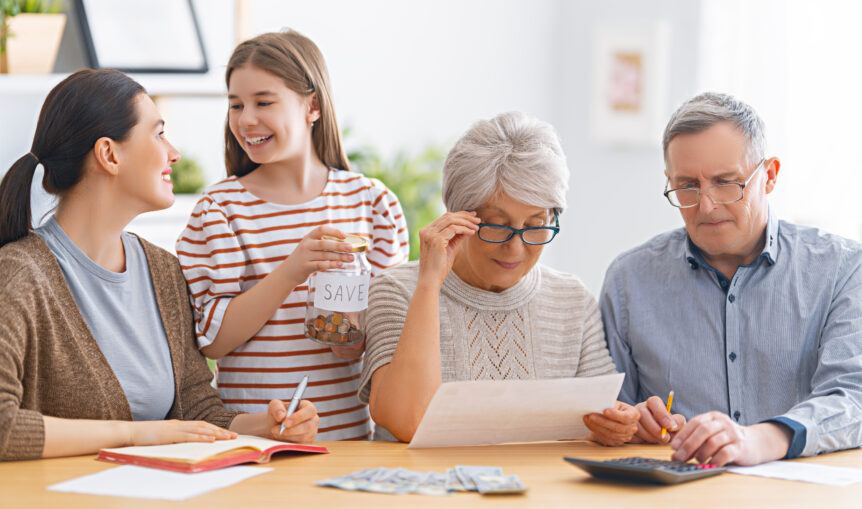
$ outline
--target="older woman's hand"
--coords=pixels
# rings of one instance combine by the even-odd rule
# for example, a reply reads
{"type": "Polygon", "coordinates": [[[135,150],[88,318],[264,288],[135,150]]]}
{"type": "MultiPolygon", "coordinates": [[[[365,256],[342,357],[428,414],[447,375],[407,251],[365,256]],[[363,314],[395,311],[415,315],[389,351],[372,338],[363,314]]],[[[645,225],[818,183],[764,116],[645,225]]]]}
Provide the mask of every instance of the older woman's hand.
{"type": "Polygon", "coordinates": [[[478,231],[478,225],[481,221],[474,212],[462,211],[458,212],[447,212],[419,232],[420,242],[420,258],[419,281],[439,287],[445,279],[452,267],[457,249],[466,237],[473,235],[478,231]]]}
{"type": "Polygon", "coordinates": [[[618,400],[614,407],[605,409],[601,414],[594,413],[584,416],[584,423],[592,431],[590,439],[608,446],[617,446],[629,441],[638,430],[638,421],[641,413],[636,408],[618,400]]]}

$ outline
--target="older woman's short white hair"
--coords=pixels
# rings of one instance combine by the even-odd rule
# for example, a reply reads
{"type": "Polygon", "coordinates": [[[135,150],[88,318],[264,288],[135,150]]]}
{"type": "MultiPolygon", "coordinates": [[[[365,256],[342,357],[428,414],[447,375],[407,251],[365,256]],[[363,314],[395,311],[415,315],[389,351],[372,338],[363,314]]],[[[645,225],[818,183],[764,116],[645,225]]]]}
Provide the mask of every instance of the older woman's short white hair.
{"type": "Polygon", "coordinates": [[[517,200],[528,205],[562,211],[566,205],[566,195],[570,173],[556,132],[550,124],[519,112],[506,112],[491,119],[477,122],[458,141],[448,154],[444,164],[442,194],[447,211],[474,210],[502,191],[517,200]]]}

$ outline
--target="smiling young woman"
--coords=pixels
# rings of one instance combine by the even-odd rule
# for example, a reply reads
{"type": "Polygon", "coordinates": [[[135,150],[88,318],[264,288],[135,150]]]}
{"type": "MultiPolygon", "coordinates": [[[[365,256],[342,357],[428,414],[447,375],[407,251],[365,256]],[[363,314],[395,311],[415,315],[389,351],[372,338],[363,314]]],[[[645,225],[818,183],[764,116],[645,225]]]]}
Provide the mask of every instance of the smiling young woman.
{"type": "Polygon", "coordinates": [[[165,208],[174,202],[169,168],[180,156],[164,135],[164,122],[142,86],[116,70],[83,70],[70,75],[50,92],[42,108],[31,150],[14,163],[0,185],[0,460],[87,454],[106,447],[227,439],[241,432],[294,441],[313,441],[318,417],[314,406],[306,401],[290,419],[283,434],[278,429],[286,414],[282,401],[270,402],[267,412],[252,415],[226,410],[210,385],[211,373],[194,344],[193,315],[177,258],[122,229],[139,213],[165,208]],[[43,187],[60,199],[56,212],[45,224],[31,231],[30,190],[35,170],[40,163],[44,169],[43,187]]]}

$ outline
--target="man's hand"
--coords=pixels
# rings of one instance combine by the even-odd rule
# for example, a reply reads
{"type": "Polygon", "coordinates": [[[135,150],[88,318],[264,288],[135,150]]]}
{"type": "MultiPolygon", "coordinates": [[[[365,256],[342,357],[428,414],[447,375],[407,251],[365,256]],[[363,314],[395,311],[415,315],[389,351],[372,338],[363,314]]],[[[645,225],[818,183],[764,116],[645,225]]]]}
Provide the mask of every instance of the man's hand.
{"type": "Polygon", "coordinates": [[[590,439],[609,446],[617,446],[629,441],[637,430],[637,425],[639,414],[635,408],[625,403],[617,401],[614,407],[605,409],[601,414],[594,412],[583,417],[585,425],[592,431],[590,439]]]}
{"type": "Polygon", "coordinates": [[[671,440],[674,433],[678,431],[685,425],[686,421],[685,417],[680,414],[676,414],[672,415],[667,412],[666,406],[658,396],[652,396],[644,402],[637,404],[635,408],[639,411],[639,419],[635,442],[656,443],[663,443],[671,440]],[[661,431],[664,427],[668,433],[663,439],[661,431]]]}
{"type": "Polygon", "coordinates": [[[687,461],[695,457],[700,464],[708,462],[720,466],[731,463],[739,465],[753,465],[782,458],[786,455],[791,439],[791,432],[779,424],[764,423],[748,426],[737,425],[728,415],[715,411],[696,416],[679,431],[671,443],[671,447],[676,450],[671,459],[678,461],[687,461]]]}

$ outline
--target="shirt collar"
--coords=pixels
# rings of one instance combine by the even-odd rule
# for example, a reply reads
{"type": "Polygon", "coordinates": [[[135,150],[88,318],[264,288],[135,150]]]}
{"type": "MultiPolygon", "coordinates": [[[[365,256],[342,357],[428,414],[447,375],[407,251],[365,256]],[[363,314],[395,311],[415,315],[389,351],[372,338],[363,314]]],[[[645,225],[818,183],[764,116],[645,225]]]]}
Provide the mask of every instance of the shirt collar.
{"type": "MultiPolygon", "coordinates": [[[[778,238],[779,222],[776,216],[773,212],[770,207],[768,211],[768,217],[766,229],[766,239],[764,247],[757,259],[764,258],[770,266],[775,265],[778,255],[779,245],[778,238]]],[[[684,260],[692,269],[696,269],[700,266],[706,264],[702,257],[700,249],[694,244],[686,232],[686,241],[684,244],[684,260]]]]}

